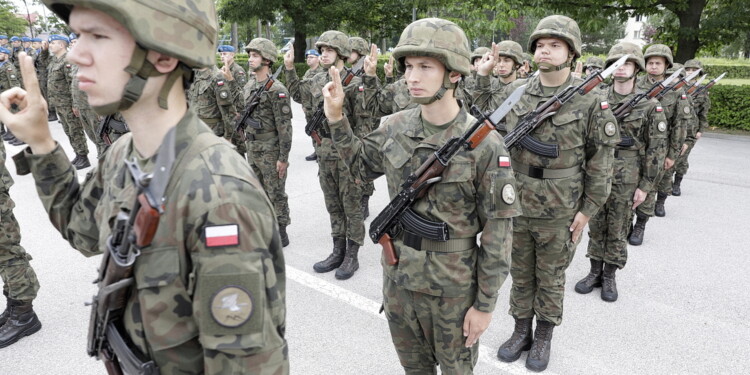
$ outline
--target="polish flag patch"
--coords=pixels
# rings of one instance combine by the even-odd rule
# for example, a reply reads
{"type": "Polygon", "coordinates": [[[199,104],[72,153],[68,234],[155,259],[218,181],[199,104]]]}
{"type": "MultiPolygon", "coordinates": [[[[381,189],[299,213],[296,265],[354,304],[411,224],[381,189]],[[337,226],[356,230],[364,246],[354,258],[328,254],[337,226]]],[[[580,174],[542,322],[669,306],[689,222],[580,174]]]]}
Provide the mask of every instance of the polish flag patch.
{"type": "Polygon", "coordinates": [[[505,156],[499,156],[498,161],[498,167],[509,167],[511,166],[511,162],[509,157],[505,156]]]}
{"type": "Polygon", "coordinates": [[[224,81],[218,81],[217,84],[219,86],[223,86],[225,84],[224,81]]]}
{"type": "Polygon", "coordinates": [[[207,247],[214,247],[233,246],[239,244],[238,229],[238,224],[229,224],[231,225],[208,226],[204,228],[204,232],[205,242],[207,247]]]}
{"type": "Polygon", "coordinates": [[[687,100],[687,96],[686,94],[682,94],[681,97],[681,99],[685,100],[686,98],[687,100]]]}
{"type": "Polygon", "coordinates": [[[279,93],[278,96],[280,98],[285,98],[287,97],[286,93],[279,93]]]}
{"type": "Polygon", "coordinates": [[[600,106],[602,110],[608,109],[609,107],[609,105],[607,101],[604,101],[600,103],[600,106]]]}
{"type": "Polygon", "coordinates": [[[663,108],[661,106],[657,106],[656,108],[656,112],[663,112],[663,108]]]}
{"type": "Polygon", "coordinates": [[[362,92],[364,91],[364,86],[362,85],[361,84],[358,88],[359,91],[362,92]]]}

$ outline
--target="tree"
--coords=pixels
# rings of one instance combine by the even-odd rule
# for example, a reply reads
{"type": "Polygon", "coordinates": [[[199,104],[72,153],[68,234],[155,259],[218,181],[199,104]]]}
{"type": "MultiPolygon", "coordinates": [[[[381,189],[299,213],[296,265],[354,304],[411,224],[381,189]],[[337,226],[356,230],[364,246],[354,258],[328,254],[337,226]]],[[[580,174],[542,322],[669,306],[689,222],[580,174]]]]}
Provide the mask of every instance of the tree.
{"type": "Polygon", "coordinates": [[[9,36],[24,34],[28,25],[25,20],[16,16],[17,10],[13,3],[8,0],[0,0],[0,32],[9,36]]]}

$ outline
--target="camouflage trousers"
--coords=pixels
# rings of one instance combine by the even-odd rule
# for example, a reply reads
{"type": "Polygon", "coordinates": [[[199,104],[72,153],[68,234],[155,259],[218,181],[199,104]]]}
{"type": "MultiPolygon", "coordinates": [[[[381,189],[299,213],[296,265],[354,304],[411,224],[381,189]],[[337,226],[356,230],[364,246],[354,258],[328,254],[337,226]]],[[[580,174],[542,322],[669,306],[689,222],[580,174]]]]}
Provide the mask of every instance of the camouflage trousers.
{"type": "Polygon", "coordinates": [[[674,169],[676,174],[681,175],[686,175],[689,168],[689,164],[688,159],[689,155],[694,147],[695,147],[695,143],[690,144],[688,148],[684,154],[680,156],[676,162],[674,169]]]}
{"type": "Polygon", "coordinates": [[[573,258],[578,242],[572,242],[569,229],[573,219],[541,219],[522,217],[514,217],[513,222],[513,242],[511,267],[512,285],[510,295],[510,315],[519,319],[537,317],[537,320],[544,320],[558,325],[562,323],[565,279],[565,272],[573,258]]]}
{"type": "Polygon", "coordinates": [[[68,138],[75,153],[79,155],[88,155],[88,149],[84,132],[84,127],[81,120],[73,114],[72,107],[61,105],[55,107],[58,115],[58,118],[62,126],[64,131],[68,138]]]}
{"type": "Polygon", "coordinates": [[[234,145],[238,153],[244,157],[248,151],[245,139],[244,141],[240,132],[235,131],[234,124],[224,125],[224,126],[224,135],[231,134],[231,137],[225,136],[225,139],[229,142],[234,145]]]}
{"type": "Polygon", "coordinates": [[[344,161],[340,159],[319,159],[319,181],[324,194],[325,205],[330,217],[332,231],[331,235],[335,238],[347,238],[360,245],[364,245],[364,224],[361,206],[362,189],[353,179],[352,175],[344,161]]]}
{"type": "Polygon", "coordinates": [[[88,108],[79,110],[80,116],[79,121],[83,124],[83,128],[88,138],[96,145],[97,151],[97,157],[101,156],[105,149],[106,145],[99,135],[98,131],[99,129],[100,121],[98,116],[90,107],[88,108]]]}
{"type": "Polygon", "coordinates": [[[35,299],[40,286],[35,272],[29,262],[32,258],[20,244],[21,237],[19,225],[13,213],[14,204],[6,189],[0,188],[0,242],[0,273],[3,283],[3,293],[10,298],[27,302],[35,299]]]}
{"type": "MultiPolygon", "coordinates": [[[[665,171],[661,170],[657,175],[654,181],[653,189],[649,191],[646,198],[643,203],[639,205],[636,209],[637,213],[650,217],[654,217],[655,215],[654,211],[655,209],[656,198],[657,192],[661,190],[660,188],[664,179],[665,171]]],[[[666,171],[672,176],[670,170],[666,171]]],[[[670,187],[670,196],[671,194],[671,185],[670,187]]],[[[671,178],[667,178],[667,179],[671,181],[671,178]]]]}
{"type": "Polygon", "coordinates": [[[613,184],[607,202],[589,222],[589,241],[587,255],[591,259],[603,261],[608,264],[617,265],[619,269],[624,268],[627,260],[627,239],[632,221],[633,212],[631,208],[633,204],[633,196],[637,187],[637,184],[613,184]]]}
{"type": "Polygon", "coordinates": [[[278,173],[276,169],[276,162],[278,161],[279,153],[278,151],[252,151],[248,153],[248,161],[256,175],[260,181],[269,199],[273,204],[279,226],[286,226],[290,225],[290,221],[288,201],[288,196],[285,191],[286,175],[283,179],[278,177],[278,173]]]}
{"type": "Polygon", "coordinates": [[[450,298],[430,295],[408,290],[398,286],[384,274],[383,279],[384,310],[386,314],[393,343],[406,374],[436,374],[436,364],[440,365],[441,374],[471,374],[478,358],[478,343],[470,348],[464,347],[463,325],[465,314],[474,303],[473,292],[464,297],[450,298]]]}

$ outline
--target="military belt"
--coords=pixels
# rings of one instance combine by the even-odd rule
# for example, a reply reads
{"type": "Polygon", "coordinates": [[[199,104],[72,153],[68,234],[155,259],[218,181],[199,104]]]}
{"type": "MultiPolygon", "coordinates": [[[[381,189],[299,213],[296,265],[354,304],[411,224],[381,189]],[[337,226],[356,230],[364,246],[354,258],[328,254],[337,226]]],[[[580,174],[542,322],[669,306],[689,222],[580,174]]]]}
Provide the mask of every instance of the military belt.
{"type": "Polygon", "coordinates": [[[251,133],[247,133],[246,136],[249,141],[259,140],[259,141],[272,139],[278,136],[278,135],[277,131],[273,130],[271,131],[265,132],[251,133]]]}
{"type": "Polygon", "coordinates": [[[614,154],[615,158],[624,157],[635,157],[639,156],[639,151],[637,150],[633,150],[615,149],[615,150],[614,154]]]}
{"type": "Polygon", "coordinates": [[[441,252],[446,253],[466,251],[476,247],[476,242],[475,238],[468,238],[450,239],[446,241],[439,241],[431,240],[405,230],[403,230],[402,240],[405,245],[420,251],[422,250],[434,252],[441,252]]]}
{"type": "Polygon", "coordinates": [[[533,178],[540,179],[559,179],[571,177],[581,172],[581,167],[580,165],[562,169],[550,169],[527,165],[513,158],[512,162],[512,166],[515,171],[533,178]]]}
{"type": "Polygon", "coordinates": [[[222,120],[220,119],[213,119],[201,118],[202,121],[208,125],[213,125],[217,124],[222,120]]]}

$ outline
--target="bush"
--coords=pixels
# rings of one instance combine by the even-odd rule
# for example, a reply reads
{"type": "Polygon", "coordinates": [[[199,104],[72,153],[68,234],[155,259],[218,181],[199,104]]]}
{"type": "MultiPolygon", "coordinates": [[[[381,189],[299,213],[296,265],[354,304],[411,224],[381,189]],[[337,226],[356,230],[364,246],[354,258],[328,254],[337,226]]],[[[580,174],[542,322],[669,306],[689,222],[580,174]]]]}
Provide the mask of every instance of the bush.
{"type": "Polygon", "coordinates": [[[704,65],[705,73],[709,74],[709,78],[714,78],[725,72],[727,72],[726,78],[739,79],[746,79],[750,78],[750,66],[746,65],[704,65]]]}
{"type": "Polygon", "coordinates": [[[710,126],[726,129],[737,129],[750,131],[750,97],[750,85],[741,86],[721,85],[715,85],[710,90],[711,108],[708,114],[708,122],[710,126]]]}

